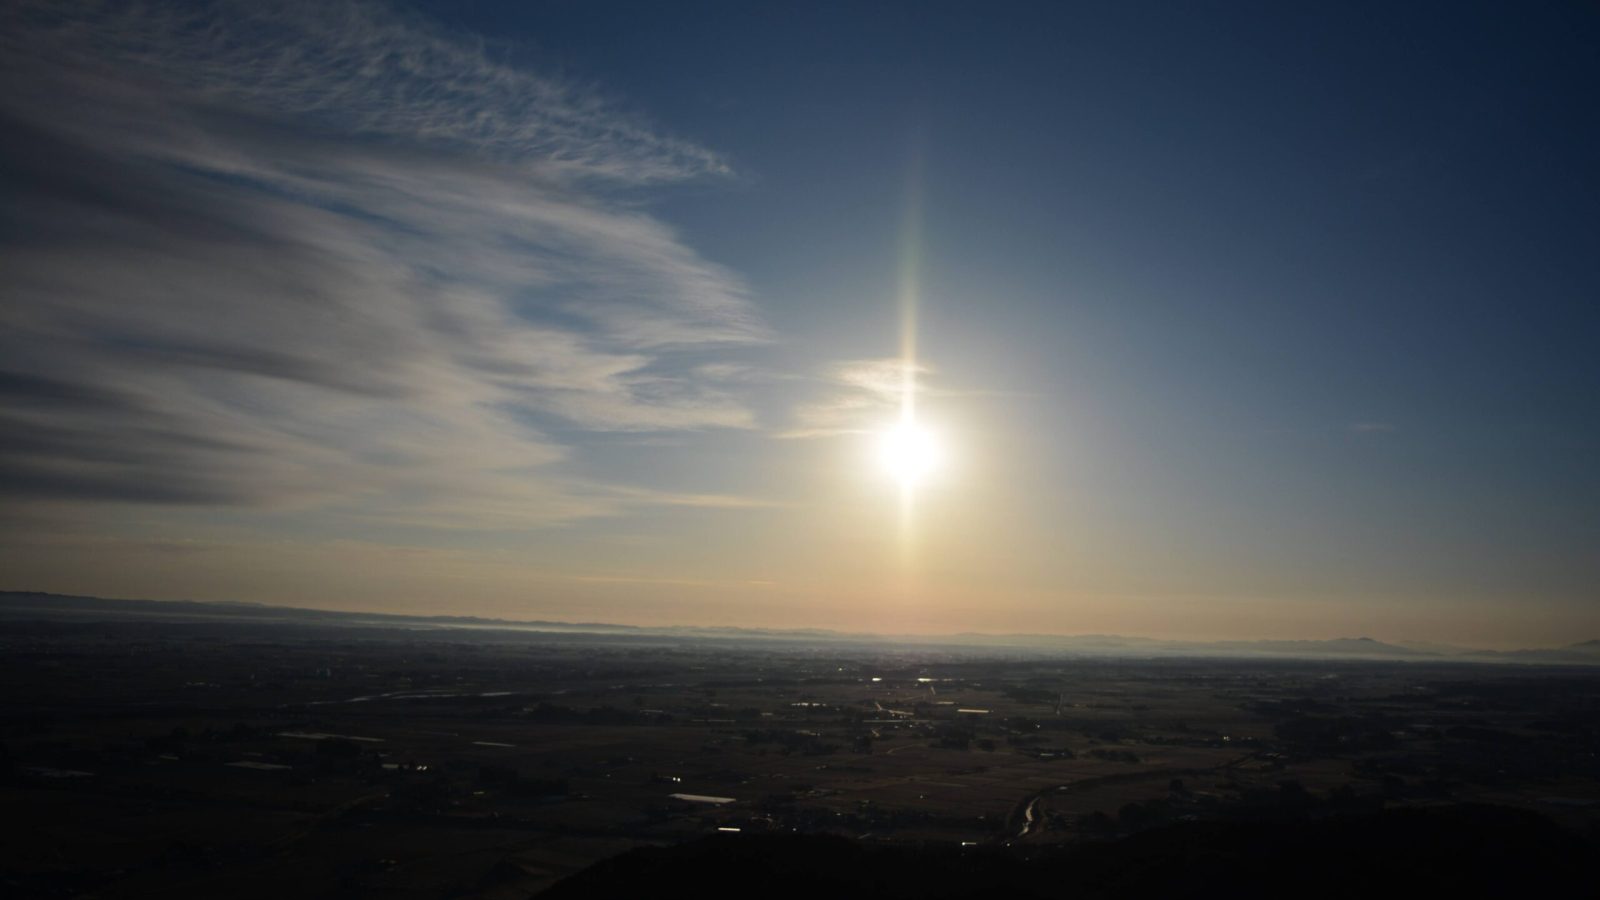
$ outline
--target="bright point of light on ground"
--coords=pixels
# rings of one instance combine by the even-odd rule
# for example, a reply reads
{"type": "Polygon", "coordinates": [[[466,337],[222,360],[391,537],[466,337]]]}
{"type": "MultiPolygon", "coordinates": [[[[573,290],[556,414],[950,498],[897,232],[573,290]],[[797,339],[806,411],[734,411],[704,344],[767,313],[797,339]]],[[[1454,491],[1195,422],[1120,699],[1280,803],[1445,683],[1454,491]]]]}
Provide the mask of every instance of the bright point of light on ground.
{"type": "Polygon", "coordinates": [[[902,422],[882,433],[878,448],[879,460],[885,470],[903,485],[910,486],[918,484],[939,467],[943,457],[938,440],[932,433],[914,422],[902,422]]]}

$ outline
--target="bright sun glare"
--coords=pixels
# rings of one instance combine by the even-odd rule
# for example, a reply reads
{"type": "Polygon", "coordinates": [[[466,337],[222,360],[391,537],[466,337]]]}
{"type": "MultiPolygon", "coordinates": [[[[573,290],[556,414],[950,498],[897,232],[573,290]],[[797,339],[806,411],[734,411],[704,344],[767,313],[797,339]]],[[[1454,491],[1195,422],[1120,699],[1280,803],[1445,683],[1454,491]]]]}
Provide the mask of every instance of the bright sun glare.
{"type": "Polygon", "coordinates": [[[905,486],[912,486],[921,482],[938,467],[942,460],[942,453],[936,437],[929,431],[913,422],[902,422],[882,433],[879,444],[879,459],[885,469],[905,486]]]}

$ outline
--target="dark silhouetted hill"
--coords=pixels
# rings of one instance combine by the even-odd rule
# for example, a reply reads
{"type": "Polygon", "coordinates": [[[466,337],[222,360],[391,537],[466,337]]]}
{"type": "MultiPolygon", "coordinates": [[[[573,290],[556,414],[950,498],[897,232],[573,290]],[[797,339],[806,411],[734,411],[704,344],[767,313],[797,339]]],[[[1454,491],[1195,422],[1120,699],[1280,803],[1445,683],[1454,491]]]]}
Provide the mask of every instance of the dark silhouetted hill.
{"type": "Polygon", "coordinates": [[[1376,815],[1294,823],[1184,823],[1109,842],[1025,853],[1019,848],[914,848],[866,844],[825,836],[719,835],[676,847],[638,849],[598,864],[555,885],[540,897],[557,900],[659,895],[669,887],[701,900],[737,897],[788,898],[985,898],[1362,897],[1529,897],[1592,896],[1592,845],[1536,814],[1506,808],[1465,806],[1387,811],[1376,815]]]}

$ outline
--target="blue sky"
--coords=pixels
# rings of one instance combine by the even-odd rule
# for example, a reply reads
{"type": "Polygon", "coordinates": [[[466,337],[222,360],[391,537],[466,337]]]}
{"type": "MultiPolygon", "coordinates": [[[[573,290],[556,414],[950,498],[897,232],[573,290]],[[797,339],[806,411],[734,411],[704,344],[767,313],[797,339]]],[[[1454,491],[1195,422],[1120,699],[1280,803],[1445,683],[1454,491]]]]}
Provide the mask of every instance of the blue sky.
{"type": "Polygon", "coordinates": [[[17,587],[556,618],[929,630],[1023,630],[1303,636],[1355,633],[1474,642],[1552,642],[1600,627],[1600,373],[1600,241],[1598,14],[1591,5],[1359,4],[473,4],[402,4],[17,6],[7,40],[4,334],[9,443],[0,450],[17,587]],[[919,506],[922,558],[911,574],[892,565],[892,506],[866,445],[895,409],[882,375],[900,349],[899,293],[915,270],[924,411],[948,439],[952,465],[919,506]]]}

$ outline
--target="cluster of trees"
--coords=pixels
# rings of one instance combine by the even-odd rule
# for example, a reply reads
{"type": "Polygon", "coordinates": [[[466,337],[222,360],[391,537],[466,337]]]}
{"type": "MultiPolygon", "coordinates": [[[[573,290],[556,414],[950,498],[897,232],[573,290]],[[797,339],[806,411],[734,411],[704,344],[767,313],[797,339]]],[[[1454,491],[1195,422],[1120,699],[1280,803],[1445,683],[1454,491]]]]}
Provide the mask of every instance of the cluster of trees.
{"type": "MultiPolygon", "coordinates": [[[[832,743],[815,733],[790,729],[751,729],[743,732],[743,739],[750,745],[776,744],[781,754],[799,753],[805,755],[824,755],[834,753],[839,749],[839,745],[832,743]]],[[[865,749],[870,751],[870,736],[865,749]]]]}
{"type": "Polygon", "coordinates": [[[526,777],[513,767],[496,765],[484,765],[479,768],[478,780],[480,784],[498,789],[513,798],[535,800],[553,797],[563,797],[569,794],[569,783],[564,779],[551,779],[526,777]]]}
{"type": "Polygon", "coordinates": [[[549,724],[616,725],[663,722],[670,720],[670,716],[643,717],[635,711],[621,709],[607,705],[583,710],[557,704],[542,702],[535,706],[525,709],[521,715],[530,721],[549,724]]]}
{"type": "MultiPolygon", "coordinates": [[[[1384,794],[1362,793],[1347,784],[1335,787],[1322,796],[1314,795],[1297,780],[1285,780],[1274,786],[1242,787],[1236,799],[1228,802],[1212,795],[1194,795],[1179,777],[1170,782],[1168,796],[1123,804],[1114,815],[1100,810],[1077,818],[1077,827],[1085,832],[1107,836],[1137,832],[1198,815],[1208,819],[1280,822],[1301,821],[1329,814],[1356,814],[1377,812],[1384,806],[1384,794]]],[[[1054,828],[1067,824],[1057,816],[1046,818],[1054,828]]]]}
{"type": "Polygon", "coordinates": [[[1332,755],[1342,753],[1389,750],[1397,746],[1398,741],[1392,732],[1399,726],[1382,716],[1294,716],[1277,721],[1274,727],[1276,737],[1294,751],[1308,755],[1332,755]]]}

